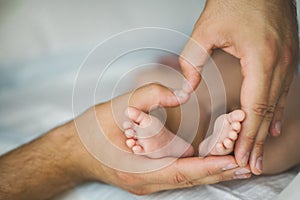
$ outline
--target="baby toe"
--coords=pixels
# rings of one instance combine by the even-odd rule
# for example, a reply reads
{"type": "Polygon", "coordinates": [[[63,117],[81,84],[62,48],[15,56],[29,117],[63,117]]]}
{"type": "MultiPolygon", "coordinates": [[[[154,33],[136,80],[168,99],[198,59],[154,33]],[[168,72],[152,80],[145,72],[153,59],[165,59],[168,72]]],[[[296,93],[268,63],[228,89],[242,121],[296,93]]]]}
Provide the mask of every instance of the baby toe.
{"type": "Polygon", "coordinates": [[[131,128],[132,128],[132,123],[130,121],[127,121],[123,122],[122,126],[124,130],[131,128]]]}
{"type": "Polygon", "coordinates": [[[132,147],[133,152],[139,154],[137,153],[142,153],[142,149],[143,150],[141,146],[140,145],[136,145],[132,147]]]}
{"type": "Polygon", "coordinates": [[[126,140],[126,145],[130,148],[132,148],[136,143],[137,142],[133,139],[130,139],[126,140]]]}
{"type": "Polygon", "coordinates": [[[234,119],[235,117],[236,121],[240,121],[240,122],[244,120],[245,118],[245,112],[241,110],[235,110],[234,112],[233,110],[234,119]]]}
{"type": "Polygon", "coordinates": [[[142,126],[146,127],[150,125],[151,123],[151,119],[150,115],[147,114],[142,111],[137,109],[133,107],[128,107],[126,112],[129,118],[132,120],[136,123],[142,126]]]}
{"type": "Polygon", "coordinates": [[[232,129],[238,132],[239,132],[241,128],[241,124],[238,122],[235,122],[231,123],[231,125],[232,129]]]}
{"type": "Polygon", "coordinates": [[[237,132],[233,131],[230,131],[228,135],[228,137],[232,140],[236,140],[238,136],[237,132]]]}
{"type": "Polygon", "coordinates": [[[227,117],[230,123],[232,123],[236,121],[239,121],[240,122],[244,120],[245,116],[245,115],[244,111],[240,110],[236,110],[232,112],[227,115],[227,117]]]}
{"type": "Polygon", "coordinates": [[[222,143],[217,143],[216,145],[216,149],[218,153],[223,153],[225,149],[222,143]]]}
{"type": "Polygon", "coordinates": [[[132,129],[128,129],[124,131],[125,135],[127,138],[131,138],[135,137],[135,131],[132,129]]]}
{"type": "Polygon", "coordinates": [[[225,138],[223,142],[224,148],[225,146],[228,150],[229,149],[233,147],[233,143],[232,140],[228,139],[230,138],[225,138]]]}

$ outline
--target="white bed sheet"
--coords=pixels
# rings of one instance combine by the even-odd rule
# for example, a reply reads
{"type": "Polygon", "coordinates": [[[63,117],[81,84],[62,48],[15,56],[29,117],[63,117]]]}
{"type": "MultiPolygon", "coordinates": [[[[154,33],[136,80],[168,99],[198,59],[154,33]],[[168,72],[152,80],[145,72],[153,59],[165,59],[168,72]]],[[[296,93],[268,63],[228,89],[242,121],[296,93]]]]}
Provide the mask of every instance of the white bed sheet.
{"type": "MultiPolygon", "coordinates": [[[[44,59],[33,62],[12,65],[4,67],[1,71],[0,76],[2,82],[0,89],[0,153],[2,154],[34,138],[55,126],[71,119],[72,117],[71,99],[73,82],[78,65],[83,58],[81,54],[77,55],[69,55],[64,58],[52,58],[44,59]],[[52,70],[45,71],[50,65],[52,70]]],[[[287,172],[274,176],[266,176],[254,177],[249,180],[242,180],[178,190],[161,192],[145,196],[136,196],[112,186],[96,183],[92,183],[80,186],[67,192],[56,198],[60,200],[77,199],[81,200],[88,199],[90,200],[95,199],[168,199],[228,199],[232,200],[239,199],[247,200],[272,199],[278,195],[289,183],[293,179],[297,173],[299,169],[294,169],[287,172]]],[[[109,93],[109,89],[103,92],[103,99],[99,99],[100,102],[108,97],[104,96],[109,93]]],[[[107,79],[108,84],[113,79],[107,79]]]]}

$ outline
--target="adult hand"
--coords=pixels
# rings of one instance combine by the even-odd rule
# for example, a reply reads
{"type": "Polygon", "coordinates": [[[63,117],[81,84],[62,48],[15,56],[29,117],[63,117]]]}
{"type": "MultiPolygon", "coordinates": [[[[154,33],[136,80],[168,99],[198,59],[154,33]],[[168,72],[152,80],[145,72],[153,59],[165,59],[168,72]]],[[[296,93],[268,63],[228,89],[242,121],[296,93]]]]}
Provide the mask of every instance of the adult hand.
{"type": "Polygon", "coordinates": [[[297,61],[298,53],[298,31],[295,2],[291,0],[276,0],[272,1],[258,0],[253,1],[243,0],[207,0],[206,5],[203,12],[195,25],[193,32],[190,39],[186,45],[179,60],[184,74],[188,81],[191,87],[183,87],[186,92],[190,92],[197,87],[200,81],[201,77],[198,72],[203,66],[209,54],[211,54],[213,49],[220,48],[240,59],[243,80],[240,99],[242,108],[246,113],[246,117],[238,140],[235,149],[235,158],[240,166],[246,166],[249,160],[253,174],[260,174],[262,171],[262,157],[263,145],[268,133],[274,136],[279,136],[281,127],[281,118],[297,61]]]}
{"type": "MultiPolygon", "coordinates": [[[[90,179],[100,181],[117,186],[135,194],[146,194],[164,190],[188,187],[199,185],[210,184],[238,178],[242,179],[251,177],[250,169],[245,168],[239,168],[233,156],[223,156],[202,158],[198,157],[180,158],[166,167],[151,172],[143,173],[131,173],[122,171],[116,168],[108,167],[91,156],[83,148],[80,158],[86,158],[81,163],[79,169],[83,172],[90,172],[84,177],[90,179]]],[[[158,84],[151,84],[136,90],[132,93],[125,94],[114,99],[110,102],[96,106],[96,113],[101,128],[108,139],[113,143],[125,151],[131,151],[125,144],[125,140],[124,133],[120,130],[118,125],[121,121],[114,119],[114,113],[118,113],[122,115],[127,106],[133,106],[138,108],[147,112],[154,106],[174,106],[172,98],[178,98],[170,90],[158,84]]],[[[125,162],[134,162],[134,157],[139,157],[141,163],[135,163],[134,166],[144,163],[151,163],[158,159],[152,159],[145,157],[132,154],[132,158],[125,162]]],[[[114,155],[110,155],[108,151],[105,156],[110,157],[114,157],[117,162],[115,166],[120,166],[121,159],[114,155]]],[[[73,146],[77,149],[81,149],[79,144],[73,146]]],[[[148,168],[151,166],[147,164],[148,168]]]]}
{"type": "Polygon", "coordinates": [[[198,157],[182,158],[179,159],[168,167],[153,172],[145,173],[133,173],[123,172],[103,165],[97,161],[90,161],[86,163],[85,170],[94,169],[90,180],[101,181],[121,188],[135,194],[142,195],[160,191],[167,190],[190,187],[200,185],[211,184],[236,179],[245,179],[251,177],[250,170],[243,168],[235,168],[237,164],[232,156],[224,156],[222,157],[210,157],[202,158],[198,157]],[[230,169],[225,170],[227,166],[230,169]]]}
{"type": "MultiPolygon", "coordinates": [[[[118,115],[124,115],[124,109],[127,105],[128,101],[122,102],[130,97],[129,105],[150,110],[149,98],[156,105],[167,104],[166,99],[162,96],[167,93],[167,97],[173,98],[174,94],[162,86],[153,84],[137,90],[132,95],[128,94],[118,97],[113,100],[90,109],[75,119],[76,124],[72,121],[51,131],[43,136],[5,155],[0,157],[0,199],[47,199],[65,190],[87,181],[99,181],[119,187],[136,194],[146,194],[158,191],[177,188],[190,187],[195,185],[210,184],[238,178],[242,179],[251,177],[249,168],[239,168],[232,156],[226,156],[203,158],[196,157],[186,158],[181,158],[164,168],[152,172],[144,173],[124,172],[107,166],[103,163],[95,159],[94,155],[87,151],[87,146],[82,145],[82,136],[78,132],[79,125],[85,125],[84,133],[88,138],[92,138],[93,134],[101,135],[101,132],[96,132],[91,121],[96,117],[106,137],[124,151],[129,151],[125,144],[125,137],[123,133],[119,128],[113,114],[113,105],[120,109],[118,115]],[[145,95],[144,90],[151,91],[158,95],[159,99],[154,95],[145,95]]],[[[105,145],[101,145],[102,141],[96,140],[92,141],[92,145],[99,147],[101,152],[111,160],[115,160],[120,166],[123,158],[117,157],[115,153],[108,150],[105,145]]],[[[143,162],[149,163],[158,160],[132,154],[130,154],[143,162]]],[[[142,163],[131,163],[135,159],[126,159],[125,161],[133,166],[138,165],[142,163]]]]}

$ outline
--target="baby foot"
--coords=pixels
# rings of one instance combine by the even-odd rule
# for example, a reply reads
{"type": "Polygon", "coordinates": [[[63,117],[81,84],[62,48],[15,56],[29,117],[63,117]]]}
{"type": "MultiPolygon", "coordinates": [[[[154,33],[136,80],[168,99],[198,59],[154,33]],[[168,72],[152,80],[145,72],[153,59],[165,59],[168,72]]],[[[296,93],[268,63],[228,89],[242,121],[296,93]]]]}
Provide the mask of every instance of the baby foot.
{"type": "Polygon", "coordinates": [[[244,119],[245,117],[245,113],[241,110],[236,110],[232,112],[231,113],[222,115],[217,118],[214,125],[214,129],[212,135],[207,138],[200,143],[199,148],[199,156],[203,157],[209,155],[226,155],[232,152],[234,147],[235,141],[237,140],[241,127],[241,123],[244,119]]]}
{"type": "Polygon", "coordinates": [[[175,135],[166,128],[159,119],[151,115],[145,113],[133,107],[128,107],[127,111],[128,117],[133,121],[131,122],[127,121],[123,123],[124,132],[127,138],[126,143],[129,148],[131,148],[134,153],[137,154],[145,155],[151,158],[174,157],[186,157],[193,156],[194,150],[192,146],[181,138],[175,135]]]}

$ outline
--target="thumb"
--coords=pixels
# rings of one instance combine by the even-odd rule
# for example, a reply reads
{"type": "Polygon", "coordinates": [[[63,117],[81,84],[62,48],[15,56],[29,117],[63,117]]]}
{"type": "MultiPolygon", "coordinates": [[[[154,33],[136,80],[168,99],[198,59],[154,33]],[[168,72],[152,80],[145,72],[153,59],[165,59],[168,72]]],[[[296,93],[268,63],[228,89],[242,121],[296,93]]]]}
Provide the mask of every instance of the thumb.
{"type": "Polygon", "coordinates": [[[200,82],[201,78],[201,71],[207,59],[211,53],[212,52],[211,47],[206,41],[207,41],[204,36],[204,34],[198,33],[197,32],[197,37],[193,38],[193,37],[190,38],[186,44],[179,58],[179,62],[183,73],[187,81],[183,86],[183,90],[188,93],[191,93],[197,87],[200,82]]]}
{"type": "Polygon", "coordinates": [[[177,106],[182,103],[187,101],[189,99],[189,95],[188,94],[181,91],[174,91],[174,92],[168,88],[160,84],[156,83],[152,83],[150,84],[149,84],[139,88],[132,93],[129,100],[129,106],[132,106],[137,108],[145,112],[149,112],[149,111],[158,107],[173,107],[177,106]]]}

